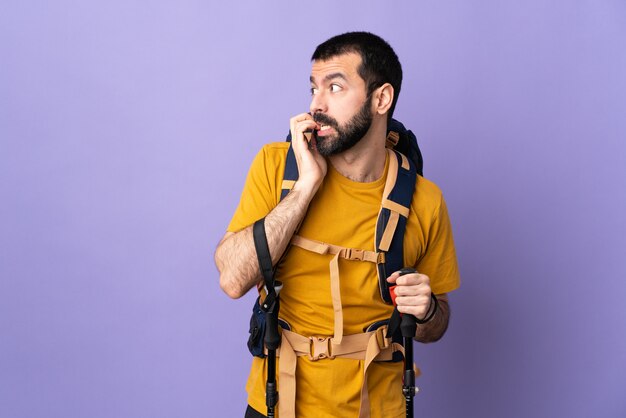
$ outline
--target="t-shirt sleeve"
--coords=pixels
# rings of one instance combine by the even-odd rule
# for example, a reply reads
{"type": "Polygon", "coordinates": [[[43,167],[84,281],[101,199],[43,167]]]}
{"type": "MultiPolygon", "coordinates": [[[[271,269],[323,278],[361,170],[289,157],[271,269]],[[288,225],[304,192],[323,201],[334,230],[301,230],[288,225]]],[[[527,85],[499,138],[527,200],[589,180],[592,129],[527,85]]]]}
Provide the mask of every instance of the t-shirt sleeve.
{"type": "Polygon", "coordinates": [[[436,207],[428,233],[428,240],[425,253],[418,261],[416,267],[417,271],[421,273],[429,276],[432,291],[436,294],[447,293],[459,287],[460,283],[460,278],[451,225],[445,201],[441,195],[440,203],[436,207]]]}
{"type": "Polygon", "coordinates": [[[268,214],[277,204],[275,179],[270,174],[276,171],[275,162],[268,154],[268,146],[264,146],[259,152],[254,159],[248,173],[238,206],[227,229],[228,232],[237,232],[251,225],[255,222],[268,214]]]}

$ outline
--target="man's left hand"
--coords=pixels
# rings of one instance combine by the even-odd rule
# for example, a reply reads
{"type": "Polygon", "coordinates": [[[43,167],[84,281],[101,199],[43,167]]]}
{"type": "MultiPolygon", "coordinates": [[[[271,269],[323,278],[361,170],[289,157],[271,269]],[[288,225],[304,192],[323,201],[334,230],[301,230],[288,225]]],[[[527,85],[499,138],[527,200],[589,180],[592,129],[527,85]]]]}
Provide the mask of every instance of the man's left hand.
{"type": "Polygon", "coordinates": [[[428,276],[420,273],[413,273],[405,274],[401,276],[399,270],[387,278],[388,282],[396,285],[395,290],[397,307],[399,312],[413,315],[419,319],[423,319],[428,312],[431,301],[431,295],[430,280],[428,276]]]}

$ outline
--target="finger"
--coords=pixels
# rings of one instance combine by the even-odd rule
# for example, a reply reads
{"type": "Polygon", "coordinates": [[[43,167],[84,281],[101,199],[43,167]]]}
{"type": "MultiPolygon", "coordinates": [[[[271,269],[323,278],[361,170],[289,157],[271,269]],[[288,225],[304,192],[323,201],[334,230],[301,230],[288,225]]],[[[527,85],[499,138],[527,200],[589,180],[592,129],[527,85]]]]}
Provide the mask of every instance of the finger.
{"type": "Polygon", "coordinates": [[[311,120],[305,120],[303,121],[299,121],[295,123],[295,132],[298,133],[303,133],[304,131],[318,127],[318,125],[315,121],[311,120]]]}
{"type": "Polygon", "coordinates": [[[427,275],[416,273],[406,274],[399,277],[396,281],[396,285],[412,285],[425,284],[429,285],[430,281],[429,277],[427,275]]]}
{"type": "Polygon", "coordinates": [[[297,123],[302,121],[309,120],[313,120],[313,118],[310,114],[306,113],[302,113],[295,116],[290,119],[290,130],[292,133],[292,137],[295,130],[295,127],[297,123]]]}
{"type": "Polygon", "coordinates": [[[394,272],[388,277],[388,279],[386,280],[395,282],[397,278],[402,276],[403,277],[419,274],[418,272],[406,273],[403,274],[403,270],[399,270],[394,272]]]}
{"type": "Polygon", "coordinates": [[[308,113],[302,113],[297,115],[296,115],[291,118],[290,121],[296,122],[306,120],[313,120],[313,117],[308,113]]]}
{"type": "Polygon", "coordinates": [[[390,275],[387,279],[387,282],[391,283],[395,283],[397,279],[399,276],[398,272],[394,272],[394,273],[390,275]]]}
{"type": "Polygon", "coordinates": [[[398,305],[397,308],[400,313],[405,314],[409,314],[414,316],[417,318],[423,318],[426,314],[426,307],[404,306],[402,306],[398,305]]]}
{"type": "Polygon", "coordinates": [[[396,296],[396,304],[399,306],[427,307],[430,303],[430,296],[425,294],[421,294],[416,296],[396,296]]]}
{"type": "Polygon", "coordinates": [[[391,283],[396,283],[397,279],[401,276],[401,271],[394,271],[387,279],[387,281],[391,283]]]}
{"type": "Polygon", "coordinates": [[[430,287],[423,284],[418,285],[410,286],[403,286],[399,285],[395,287],[395,292],[397,296],[412,296],[425,295],[430,294],[430,287]]]}
{"type": "Polygon", "coordinates": [[[412,285],[421,283],[421,281],[418,273],[413,273],[409,274],[399,275],[396,280],[396,284],[401,286],[412,285]]]}
{"type": "Polygon", "coordinates": [[[430,294],[431,290],[430,286],[424,283],[413,285],[396,285],[395,290],[396,294],[402,296],[406,295],[409,296],[426,294],[430,294]]]}
{"type": "Polygon", "coordinates": [[[315,156],[317,158],[324,158],[318,153],[317,146],[317,140],[315,135],[311,134],[310,134],[308,138],[309,148],[315,156]]]}
{"type": "Polygon", "coordinates": [[[304,135],[304,131],[309,130],[315,129],[318,124],[311,120],[306,121],[302,121],[296,122],[294,128],[292,132],[292,142],[295,142],[297,146],[303,147],[305,143],[308,148],[308,142],[304,135]]]}

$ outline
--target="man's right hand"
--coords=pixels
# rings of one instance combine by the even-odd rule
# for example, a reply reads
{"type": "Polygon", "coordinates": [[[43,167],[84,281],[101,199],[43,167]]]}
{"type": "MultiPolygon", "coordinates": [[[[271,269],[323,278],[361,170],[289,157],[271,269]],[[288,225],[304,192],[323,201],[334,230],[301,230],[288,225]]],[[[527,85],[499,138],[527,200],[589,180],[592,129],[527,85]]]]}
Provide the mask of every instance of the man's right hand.
{"type": "Polygon", "coordinates": [[[322,182],[327,172],[327,161],[317,150],[315,136],[311,136],[311,145],[309,148],[309,142],[304,135],[305,131],[319,128],[318,124],[314,121],[312,116],[308,113],[303,113],[290,118],[290,125],[292,144],[297,163],[299,174],[299,178],[294,188],[304,188],[315,193],[322,182]]]}

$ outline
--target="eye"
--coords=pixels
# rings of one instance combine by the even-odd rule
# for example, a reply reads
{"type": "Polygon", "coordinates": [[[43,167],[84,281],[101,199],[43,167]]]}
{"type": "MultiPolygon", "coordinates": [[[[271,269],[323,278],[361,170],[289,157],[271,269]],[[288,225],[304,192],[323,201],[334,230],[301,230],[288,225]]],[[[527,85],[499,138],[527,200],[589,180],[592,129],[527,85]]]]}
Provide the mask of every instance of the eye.
{"type": "Polygon", "coordinates": [[[313,95],[317,94],[318,90],[317,88],[313,87],[311,87],[310,90],[310,94],[313,95]]]}
{"type": "Polygon", "coordinates": [[[334,83],[330,85],[330,91],[334,93],[338,92],[342,90],[342,87],[339,85],[334,83]]]}

